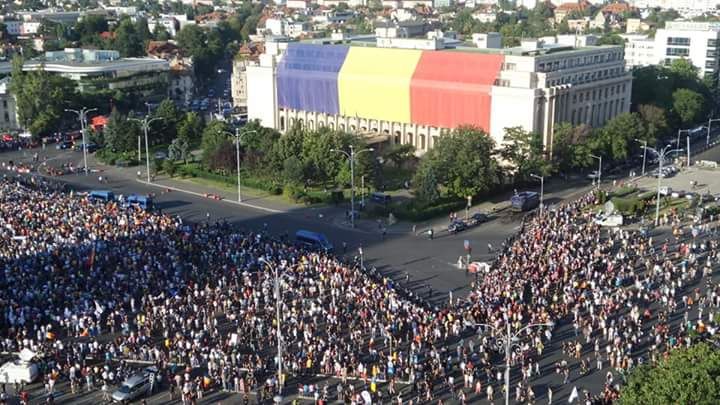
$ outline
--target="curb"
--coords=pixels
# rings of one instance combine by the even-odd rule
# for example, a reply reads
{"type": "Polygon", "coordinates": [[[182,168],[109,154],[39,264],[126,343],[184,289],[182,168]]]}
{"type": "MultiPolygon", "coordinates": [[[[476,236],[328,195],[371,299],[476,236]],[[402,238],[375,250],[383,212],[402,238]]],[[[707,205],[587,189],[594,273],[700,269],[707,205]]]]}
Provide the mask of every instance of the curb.
{"type": "Polygon", "coordinates": [[[157,183],[148,182],[140,179],[135,179],[136,182],[150,186],[174,191],[188,194],[204,198],[212,199],[216,201],[221,201],[227,203],[259,210],[272,213],[288,213],[285,211],[269,208],[255,205],[247,203],[224,199],[224,198],[214,195],[210,196],[210,195],[187,190],[161,184],[157,183]]]}

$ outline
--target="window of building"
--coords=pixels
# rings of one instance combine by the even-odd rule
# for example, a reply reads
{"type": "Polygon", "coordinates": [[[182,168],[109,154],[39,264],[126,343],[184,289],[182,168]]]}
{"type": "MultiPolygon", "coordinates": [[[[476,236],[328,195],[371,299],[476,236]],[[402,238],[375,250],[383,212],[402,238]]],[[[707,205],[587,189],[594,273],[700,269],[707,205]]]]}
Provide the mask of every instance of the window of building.
{"type": "Polygon", "coordinates": [[[514,63],[504,63],[503,66],[503,70],[513,71],[516,70],[516,64],[514,63]]]}
{"type": "Polygon", "coordinates": [[[604,90],[604,97],[607,98],[608,96],[609,89],[606,87],[604,90]]]}
{"type": "Polygon", "coordinates": [[[285,117],[280,116],[280,130],[283,131],[285,130],[285,117]]]}
{"type": "Polygon", "coordinates": [[[670,47],[666,49],[666,55],[669,56],[688,56],[689,54],[689,49],[687,48],[678,48],[670,47]]]}
{"type": "Polygon", "coordinates": [[[577,103],[577,94],[573,94],[572,101],[573,103],[577,103]]]}
{"type": "Polygon", "coordinates": [[[705,66],[707,68],[711,68],[711,69],[715,67],[716,63],[714,60],[707,60],[705,66]]]}
{"type": "Polygon", "coordinates": [[[625,93],[626,89],[626,85],[624,82],[622,85],[622,92],[625,93]]]}
{"type": "Polygon", "coordinates": [[[438,137],[436,136],[432,136],[431,141],[432,139],[432,144],[430,145],[431,147],[436,145],[438,140],[438,137]]]}
{"type": "Polygon", "coordinates": [[[690,46],[690,38],[684,37],[668,37],[667,40],[667,45],[682,46],[690,46]]]}
{"type": "Polygon", "coordinates": [[[707,43],[707,47],[714,48],[717,46],[717,39],[708,39],[707,43]]]}
{"type": "Polygon", "coordinates": [[[329,123],[329,128],[332,130],[336,129],[335,128],[335,124],[332,122],[329,123]]]}
{"type": "Polygon", "coordinates": [[[5,122],[9,122],[10,121],[9,116],[10,115],[6,112],[4,112],[4,120],[5,122]]]}
{"type": "Polygon", "coordinates": [[[422,151],[423,150],[425,149],[426,135],[424,134],[420,134],[419,137],[419,147],[422,151]]]}
{"type": "Polygon", "coordinates": [[[540,63],[538,66],[538,71],[543,72],[545,68],[545,64],[544,63],[540,63]]]}
{"type": "Polygon", "coordinates": [[[339,128],[341,131],[345,131],[345,124],[341,123],[340,125],[339,123],[339,128]]]}
{"type": "Polygon", "coordinates": [[[7,100],[3,100],[3,107],[6,109],[8,107],[7,100]]]}
{"type": "Polygon", "coordinates": [[[400,131],[395,131],[394,136],[394,143],[396,144],[400,144],[401,142],[401,135],[400,131]]]}
{"type": "Polygon", "coordinates": [[[708,51],[707,49],[706,56],[708,58],[715,58],[717,55],[717,50],[713,49],[709,49],[708,51]]]}

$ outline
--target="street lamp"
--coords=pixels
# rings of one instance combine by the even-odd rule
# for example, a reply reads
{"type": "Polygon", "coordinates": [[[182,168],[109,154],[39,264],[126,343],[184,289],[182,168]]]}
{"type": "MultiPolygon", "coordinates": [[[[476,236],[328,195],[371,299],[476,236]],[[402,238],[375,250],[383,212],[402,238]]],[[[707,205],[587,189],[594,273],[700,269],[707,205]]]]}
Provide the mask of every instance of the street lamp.
{"type": "Polygon", "coordinates": [[[597,174],[597,182],[598,188],[600,187],[602,170],[602,158],[601,156],[593,155],[591,154],[590,156],[595,159],[598,159],[599,161],[599,166],[597,174]]]}
{"type": "MultiPolygon", "coordinates": [[[[237,186],[238,202],[242,202],[241,190],[240,171],[240,142],[243,135],[250,133],[257,133],[257,130],[244,131],[241,135],[237,127],[234,135],[236,139],[236,149],[237,171],[237,186]]],[[[232,135],[229,131],[224,133],[232,135]]]]}
{"type": "Polygon", "coordinates": [[[161,117],[150,118],[149,115],[142,119],[134,118],[129,118],[135,121],[140,122],[142,128],[144,132],[146,153],[146,160],[147,182],[149,183],[151,182],[150,171],[149,148],[148,137],[148,130],[151,123],[157,120],[165,119],[161,117]]]}
{"type": "Polygon", "coordinates": [[[543,213],[544,203],[544,176],[537,175],[531,173],[530,175],[531,177],[539,179],[541,183],[540,196],[540,205],[539,203],[540,209],[540,215],[541,217],[543,213]]]}
{"type": "Polygon", "coordinates": [[[544,326],[552,328],[555,324],[553,322],[543,323],[538,323],[530,324],[520,329],[515,333],[513,335],[511,328],[511,323],[508,319],[506,322],[506,329],[504,335],[501,329],[489,324],[479,323],[475,324],[476,327],[486,327],[491,329],[496,337],[496,344],[499,349],[505,349],[505,404],[509,405],[510,379],[510,364],[511,352],[513,347],[519,347],[519,337],[522,332],[531,328],[544,326]]]}
{"type": "Polygon", "coordinates": [[[711,128],[712,122],[719,122],[720,120],[720,119],[712,119],[712,118],[708,120],[707,131],[706,142],[706,146],[709,146],[709,142],[711,133],[711,128]]]}
{"type": "Polygon", "coordinates": [[[345,152],[347,151],[336,149],[331,149],[330,152],[336,152],[344,154],[350,162],[351,174],[351,225],[354,229],[355,225],[355,219],[354,200],[355,196],[354,177],[354,166],[355,156],[361,153],[366,152],[370,152],[374,151],[374,148],[367,148],[356,152],[353,145],[349,145],[350,153],[345,152]]]}
{"type": "Polygon", "coordinates": [[[655,153],[658,157],[659,162],[658,175],[657,191],[656,204],[655,225],[658,226],[659,224],[659,217],[660,197],[661,179],[663,175],[662,172],[663,165],[665,158],[668,154],[673,153],[678,151],[682,151],[682,149],[678,149],[668,150],[672,145],[668,145],[660,151],[654,148],[645,146],[645,149],[649,150],[655,153]]]}
{"type": "Polygon", "coordinates": [[[274,286],[276,302],[276,313],[277,353],[278,365],[277,370],[278,392],[274,399],[275,403],[281,403],[282,399],[282,387],[283,383],[282,378],[282,349],[280,307],[280,303],[281,299],[280,290],[279,278],[277,266],[266,260],[263,256],[258,261],[269,268],[274,274],[274,286]]]}
{"type": "Polygon", "coordinates": [[[97,111],[97,108],[93,108],[89,109],[86,106],[79,110],[71,109],[63,110],[67,112],[72,112],[78,115],[80,121],[82,138],[83,144],[83,148],[84,170],[86,175],[88,174],[87,155],[87,146],[85,128],[85,124],[87,116],[89,112],[97,111]]]}
{"type": "Polygon", "coordinates": [[[682,133],[690,133],[690,130],[688,129],[678,129],[678,132],[676,144],[676,148],[678,148],[679,150],[680,137],[682,133]]]}
{"type": "Polygon", "coordinates": [[[642,170],[642,174],[640,175],[644,176],[645,174],[646,162],[647,144],[647,140],[641,140],[636,138],[635,141],[643,144],[642,149],[643,147],[643,155],[642,170]]]}

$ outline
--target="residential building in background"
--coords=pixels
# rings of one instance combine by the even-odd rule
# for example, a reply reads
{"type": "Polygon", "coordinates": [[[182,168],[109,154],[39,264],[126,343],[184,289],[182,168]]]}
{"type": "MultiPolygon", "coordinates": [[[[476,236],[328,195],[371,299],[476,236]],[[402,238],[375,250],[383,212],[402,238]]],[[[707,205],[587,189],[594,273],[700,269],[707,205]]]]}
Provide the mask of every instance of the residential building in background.
{"type": "Polygon", "coordinates": [[[248,119],[259,119],[263,125],[285,131],[296,122],[310,129],[326,126],[333,129],[350,131],[372,139],[384,139],[393,144],[413,144],[420,155],[432,148],[443,133],[462,125],[478,126],[490,134],[498,144],[503,143],[505,128],[517,126],[542,134],[546,147],[550,149],[555,125],[562,122],[600,126],[619,114],[629,111],[632,77],[624,68],[623,48],[619,46],[599,46],[577,47],[560,44],[546,44],[532,39],[515,48],[496,49],[465,47],[426,50],[370,47],[352,43],[326,44],[315,42],[268,43],[267,51],[259,58],[259,66],[247,66],[248,119]]]}
{"type": "Polygon", "coordinates": [[[625,57],[626,67],[631,68],[659,64],[668,65],[677,59],[688,59],[698,70],[699,78],[707,78],[717,82],[719,65],[718,60],[718,43],[720,39],[720,23],[704,22],[671,21],[666,23],[665,28],[656,30],[654,38],[644,35],[623,35],[626,41],[625,57]]]}
{"type": "Polygon", "coordinates": [[[248,66],[255,66],[258,64],[260,55],[264,53],[265,48],[263,43],[245,43],[240,49],[233,61],[233,68],[231,76],[231,94],[233,107],[237,107],[245,110],[247,106],[247,70],[248,66]]]}

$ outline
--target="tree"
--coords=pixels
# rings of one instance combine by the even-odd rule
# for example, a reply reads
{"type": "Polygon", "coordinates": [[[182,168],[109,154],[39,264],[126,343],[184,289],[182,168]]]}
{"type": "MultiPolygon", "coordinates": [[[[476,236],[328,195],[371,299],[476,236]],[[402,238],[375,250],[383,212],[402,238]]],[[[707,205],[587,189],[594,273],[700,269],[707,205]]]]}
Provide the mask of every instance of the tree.
{"type": "Polygon", "coordinates": [[[304,168],[301,160],[296,156],[290,156],[283,164],[283,179],[286,184],[294,185],[298,185],[303,183],[304,177],[304,168]]]}
{"type": "Polygon", "coordinates": [[[421,166],[415,176],[415,195],[423,204],[430,204],[438,199],[440,196],[438,189],[438,180],[432,168],[428,165],[421,165],[421,166]]]}
{"type": "Polygon", "coordinates": [[[190,155],[190,151],[188,143],[184,139],[180,138],[176,138],[170,143],[168,150],[168,159],[173,161],[177,160],[181,160],[186,163],[190,155]]]}
{"type": "Polygon", "coordinates": [[[214,75],[215,67],[223,55],[223,45],[218,31],[212,31],[208,34],[206,30],[196,25],[186,25],[178,33],[176,37],[179,46],[184,50],[193,58],[195,71],[197,76],[204,79],[208,79],[214,75]]]}
{"type": "Polygon", "coordinates": [[[624,41],[622,37],[616,33],[608,33],[604,35],[598,40],[597,45],[624,45],[624,41]]]}
{"type": "Polygon", "coordinates": [[[144,43],[142,38],[138,33],[135,26],[129,18],[125,18],[120,21],[118,27],[114,30],[115,37],[113,41],[113,47],[124,57],[136,57],[143,56],[145,53],[144,43]]]}
{"type": "Polygon", "coordinates": [[[680,79],[692,82],[697,81],[699,69],[694,66],[691,61],[682,58],[680,59],[676,59],[672,61],[669,68],[670,72],[674,73],[680,79]]]}
{"type": "Polygon", "coordinates": [[[200,144],[203,128],[202,118],[196,112],[187,112],[177,126],[177,133],[178,137],[188,144],[191,148],[199,145],[200,144]]]}
{"type": "Polygon", "coordinates": [[[414,145],[408,144],[395,144],[387,150],[384,154],[384,158],[393,162],[397,168],[402,167],[403,163],[414,157],[415,149],[414,145]]]}
{"type": "Polygon", "coordinates": [[[643,365],[636,367],[629,376],[628,383],[621,391],[619,401],[620,405],[633,404],[707,404],[720,402],[720,351],[713,348],[706,343],[702,342],[693,345],[689,348],[681,348],[673,350],[667,359],[661,360],[657,366],[643,365]]]}
{"type": "Polygon", "coordinates": [[[669,128],[668,122],[665,110],[656,106],[644,104],[638,107],[638,113],[644,123],[645,129],[645,133],[648,144],[655,144],[657,140],[666,135],[669,128]]]}
{"type": "Polygon", "coordinates": [[[241,144],[244,150],[243,164],[244,168],[256,171],[264,171],[269,168],[273,147],[280,137],[280,133],[273,129],[264,127],[256,120],[248,122],[240,131],[241,137],[241,144]]]}
{"type": "Polygon", "coordinates": [[[587,145],[588,140],[591,133],[591,128],[585,124],[575,127],[567,123],[561,123],[556,126],[554,130],[552,156],[557,169],[563,172],[567,172],[575,169],[587,167],[591,159],[589,158],[590,151],[587,145]]]}
{"type": "Polygon", "coordinates": [[[523,130],[521,127],[512,127],[510,128],[505,128],[505,134],[501,151],[501,156],[507,161],[515,167],[515,180],[522,182],[529,181],[531,177],[530,174],[534,174],[544,176],[550,174],[551,166],[544,156],[543,145],[541,135],[523,130]]]}
{"type": "Polygon", "coordinates": [[[227,147],[232,151],[234,151],[234,146],[230,140],[229,135],[229,129],[226,123],[222,121],[215,120],[210,122],[203,132],[201,145],[202,153],[202,160],[205,165],[210,168],[217,167],[217,162],[212,161],[219,156],[217,156],[217,152],[223,148],[227,147]]]}
{"type": "Polygon", "coordinates": [[[119,113],[117,109],[113,109],[103,130],[104,140],[106,148],[113,152],[126,152],[134,150],[136,145],[137,139],[140,134],[140,128],[138,122],[127,120],[127,118],[119,113]]]}
{"type": "Polygon", "coordinates": [[[604,127],[598,130],[597,142],[596,146],[597,152],[610,158],[615,161],[627,160],[630,143],[637,138],[642,139],[646,138],[645,128],[642,121],[636,113],[623,113],[608,121],[604,127]]]}
{"type": "Polygon", "coordinates": [[[161,118],[156,124],[158,129],[154,132],[160,136],[156,138],[160,143],[167,143],[178,136],[178,125],[181,115],[174,102],[168,98],[165,98],[158,106],[154,113],[152,114],[154,118],[161,118]]]}
{"type": "Polygon", "coordinates": [[[436,146],[423,156],[413,181],[415,185],[426,184],[422,187],[427,187],[427,170],[431,170],[442,190],[444,195],[451,198],[464,199],[468,196],[480,195],[488,192],[499,183],[502,173],[493,155],[495,145],[492,139],[481,130],[473,127],[460,127],[439,138],[436,146]]]}
{"type": "Polygon", "coordinates": [[[43,69],[27,72],[23,71],[23,58],[16,57],[12,63],[11,80],[10,85],[11,93],[15,95],[18,117],[21,124],[35,136],[51,132],[56,129],[62,118],[65,109],[77,97],[74,84],[70,79],[50,74],[43,69]]]}
{"type": "Polygon", "coordinates": [[[672,94],[673,102],[673,111],[677,114],[684,125],[693,124],[696,120],[700,118],[703,112],[704,108],[703,106],[704,100],[703,96],[693,90],[685,89],[678,89],[672,94]]]}

